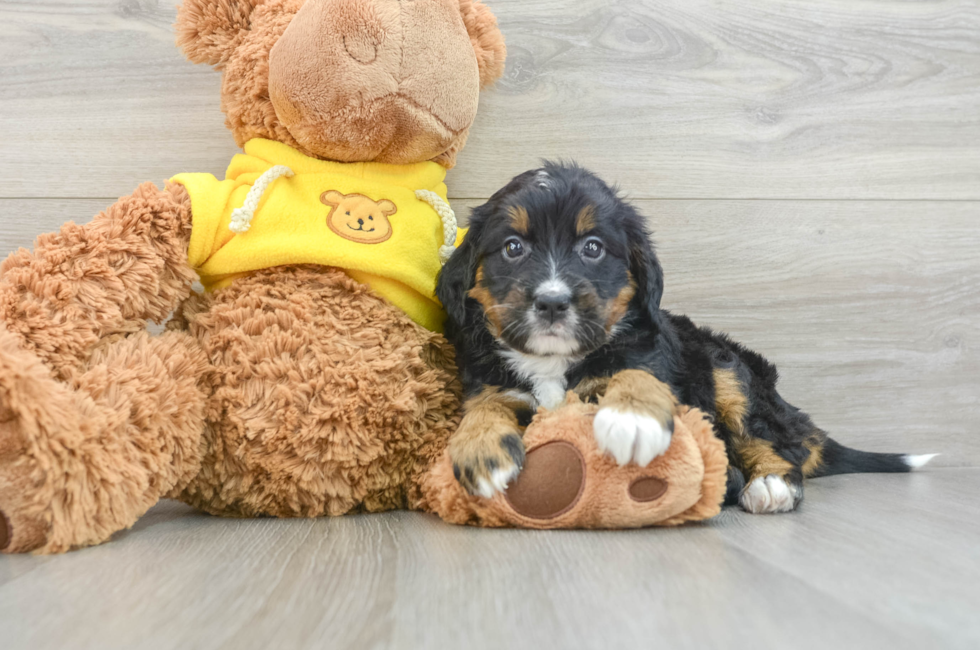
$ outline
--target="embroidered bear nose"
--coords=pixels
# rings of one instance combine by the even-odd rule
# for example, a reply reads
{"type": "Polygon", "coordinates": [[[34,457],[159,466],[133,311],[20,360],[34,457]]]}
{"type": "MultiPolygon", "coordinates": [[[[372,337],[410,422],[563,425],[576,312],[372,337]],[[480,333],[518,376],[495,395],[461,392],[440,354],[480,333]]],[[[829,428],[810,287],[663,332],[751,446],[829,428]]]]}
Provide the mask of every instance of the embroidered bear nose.
{"type": "Polygon", "coordinates": [[[362,225],[363,227],[364,223],[363,219],[359,218],[358,217],[357,222],[361,227],[362,225]]]}

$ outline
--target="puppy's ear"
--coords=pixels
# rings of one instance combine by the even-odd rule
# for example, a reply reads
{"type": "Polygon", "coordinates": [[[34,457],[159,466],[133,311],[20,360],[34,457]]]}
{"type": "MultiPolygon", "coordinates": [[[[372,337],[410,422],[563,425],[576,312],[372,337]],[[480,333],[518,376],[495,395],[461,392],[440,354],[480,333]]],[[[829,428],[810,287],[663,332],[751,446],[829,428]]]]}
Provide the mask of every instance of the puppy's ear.
{"type": "MultiPolygon", "coordinates": [[[[470,290],[475,284],[476,271],[479,260],[478,248],[476,242],[482,229],[472,224],[462,243],[458,246],[440,272],[437,284],[436,295],[445,310],[450,321],[458,327],[462,327],[466,320],[466,301],[470,290]]],[[[480,208],[476,208],[470,222],[474,220],[476,213],[480,208]]]]}
{"type": "Polygon", "coordinates": [[[649,233],[643,224],[642,217],[631,209],[632,214],[628,217],[625,229],[629,238],[629,254],[631,271],[637,283],[637,297],[642,307],[655,323],[659,320],[660,305],[664,289],[664,278],[663,271],[655,252],[649,233]]]}

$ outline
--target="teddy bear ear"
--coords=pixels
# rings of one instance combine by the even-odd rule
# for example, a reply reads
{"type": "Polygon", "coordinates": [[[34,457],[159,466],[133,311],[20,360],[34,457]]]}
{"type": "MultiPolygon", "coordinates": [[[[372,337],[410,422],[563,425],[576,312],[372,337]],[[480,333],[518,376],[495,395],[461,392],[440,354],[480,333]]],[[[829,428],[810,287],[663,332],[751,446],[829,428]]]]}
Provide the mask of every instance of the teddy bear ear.
{"type": "Polygon", "coordinates": [[[228,60],[250,28],[252,11],[266,0],[184,0],[179,9],[175,25],[178,46],[183,50],[188,59],[195,63],[204,63],[221,68],[228,60]]]}
{"type": "Polygon", "coordinates": [[[506,52],[504,38],[497,25],[497,20],[488,7],[477,0],[459,0],[461,14],[475,51],[479,68],[481,89],[488,86],[501,77],[504,71],[506,52]]]}
{"type": "Polygon", "coordinates": [[[379,200],[378,205],[382,211],[385,216],[389,216],[395,214],[397,211],[397,207],[391,200],[384,199],[380,201],[379,200]]]}

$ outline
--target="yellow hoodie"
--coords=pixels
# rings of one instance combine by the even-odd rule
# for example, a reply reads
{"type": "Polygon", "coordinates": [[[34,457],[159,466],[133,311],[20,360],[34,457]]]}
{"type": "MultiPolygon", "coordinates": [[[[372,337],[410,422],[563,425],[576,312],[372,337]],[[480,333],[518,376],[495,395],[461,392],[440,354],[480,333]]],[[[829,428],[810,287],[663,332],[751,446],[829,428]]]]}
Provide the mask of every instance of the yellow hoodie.
{"type": "Polygon", "coordinates": [[[282,143],[256,138],[244,144],[245,153],[234,156],[222,182],[209,174],[181,174],[170,180],[186,187],[192,201],[193,223],[188,259],[208,290],[221,288],[248,272],[286,264],[316,264],[338,267],[401,309],[416,322],[430,330],[441,331],[443,314],[435,295],[436,277],[441,267],[440,252],[449,253],[458,235],[446,200],[445,169],[432,161],[406,165],[328,162],[308,157],[282,143]]]}

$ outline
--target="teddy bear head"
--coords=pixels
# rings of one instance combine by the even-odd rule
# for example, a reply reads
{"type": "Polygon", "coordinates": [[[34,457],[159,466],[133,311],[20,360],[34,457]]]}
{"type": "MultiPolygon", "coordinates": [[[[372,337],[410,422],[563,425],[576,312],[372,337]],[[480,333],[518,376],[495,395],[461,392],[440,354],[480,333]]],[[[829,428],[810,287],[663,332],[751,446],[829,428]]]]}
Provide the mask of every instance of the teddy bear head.
{"type": "Polygon", "coordinates": [[[184,0],[176,21],[178,43],[192,62],[210,64],[223,71],[222,102],[228,125],[240,146],[253,137],[280,141],[316,158],[345,162],[380,162],[400,164],[431,160],[451,168],[475,117],[480,90],[502,75],[505,53],[503,38],[489,9],[476,0],[184,0]]]}

